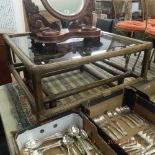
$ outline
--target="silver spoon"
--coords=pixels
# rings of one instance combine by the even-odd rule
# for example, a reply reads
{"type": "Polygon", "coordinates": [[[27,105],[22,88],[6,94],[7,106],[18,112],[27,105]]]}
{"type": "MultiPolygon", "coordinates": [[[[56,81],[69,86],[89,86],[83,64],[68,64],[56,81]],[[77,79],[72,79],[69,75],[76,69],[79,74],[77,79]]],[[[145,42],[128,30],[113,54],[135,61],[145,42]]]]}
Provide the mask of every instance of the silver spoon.
{"type": "Polygon", "coordinates": [[[116,129],[120,132],[118,133],[121,133],[122,136],[126,136],[127,134],[127,133],[123,127],[120,127],[122,126],[118,123],[119,122],[113,119],[116,115],[117,117],[117,113],[116,112],[112,113],[113,112],[107,112],[108,117],[111,118],[111,119],[115,124],[117,127],[116,129]]]}
{"type": "Polygon", "coordinates": [[[129,149],[141,149],[142,148],[141,144],[134,144],[136,145],[125,146],[121,147],[126,150],[129,149]]]}
{"type": "Polygon", "coordinates": [[[122,111],[123,109],[124,113],[129,113],[132,118],[137,121],[139,122],[137,123],[140,123],[142,125],[146,125],[146,120],[143,118],[139,116],[135,113],[131,111],[131,110],[128,106],[124,106],[123,108],[122,106],[122,111]]]}
{"type": "Polygon", "coordinates": [[[114,132],[115,129],[116,130],[113,126],[109,126],[108,122],[109,123],[107,120],[108,119],[104,117],[106,116],[102,115],[101,116],[95,119],[94,118],[94,122],[98,124],[100,128],[104,129],[109,136],[114,140],[117,140],[121,138],[121,137],[118,136],[117,133],[114,132]],[[106,131],[109,130],[109,132],[106,131]],[[114,129],[113,131],[112,128],[114,129]]]}
{"type": "MultiPolygon", "coordinates": [[[[115,121],[117,126],[119,127],[123,134],[123,135],[127,136],[127,134],[128,134],[125,130],[118,122],[119,121],[115,121]]],[[[118,113],[114,111],[113,114],[113,116],[117,118],[118,117],[118,113]]]]}
{"type": "Polygon", "coordinates": [[[23,148],[25,149],[21,152],[24,154],[33,155],[43,155],[44,152],[50,149],[58,147],[62,145],[62,140],[59,140],[59,141],[53,144],[48,145],[46,146],[40,147],[36,149],[28,148],[23,148]]]}
{"type": "Polygon", "coordinates": [[[64,136],[62,140],[63,145],[66,146],[68,155],[71,155],[70,148],[74,147],[73,146],[74,140],[71,136],[67,135],[64,135],[64,136]]]}
{"type": "Polygon", "coordinates": [[[85,151],[85,154],[89,155],[93,154],[89,151],[91,150],[87,150],[89,149],[86,147],[84,142],[83,141],[83,140],[80,135],[80,131],[78,127],[77,129],[77,127],[73,125],[70,129],[69,127],[69,131],[68,129],[69,132],[72,136],[76,137],[80,144],[83,149],[82,152],[83,154],[85,151]]]}
{"type": "MultiPolygon", "coordinates": [[[[86,140],[87,143],[88,141],[87,145],[88,144],[87,146],[91,146],[90,147],[90,150],[93,150],[94,149],[96,153],[94,154],[97,155],[103,155],[99,149],[93,144],[91,143],[88,137],[88,135],[86,131],[82,129],[81,128],[80,133],[81,137],[86,140]]],[[[86,147],[88,148],[89,148],[89,147],[86,147]]]]}
{"type": "MultiPolygon", "coordinates": [[[[79,139],[79,132],[80,132],[79,128],[78,128],[74,125],[68,129],[68,133],[72,136],[77,138],[78,139],[79,139]]],[[[77,141],[76,145],[79,150],[81,153],[81,154],[85,154],[85,151],[81,145],[82,144],[78,142],[80,141],[77,141]]]]}
{"type": "Polygon", "coordinates": [[[27,142],[26,143],[24,146],[24,148],[28,148],[33,149],[37,148],[43,144],[45,142],[49,140],[59,139],[63,137],[63,134],[61,133],[55,133],[55,134],[46,138],[40,140],[36,139],[38,140],[30,140],[27,142]]]}
{"type": "Polygon", "coordinates": [[[88,137],[88,135],[85,130],[81,129],[80,130],[80,134],[81,138],[85,141],[82,142],[84,142],[86,147],[87,147],[88,150],[93,150],[93,148],[91,144],[86,140],[90,139],[88,137]]]}
{"type": "Polygon", "coordinates": [[[137,144],[136,138],[135,137],[131,137],[129,140],[122,143],[119,143],[120,146],[124,146],[129,145],[137,144]]]}
{"type": "Polygon", "coordinates": [[[144,121],[140,118],[134,112],[131,111],[131,109],[128,106],[121,107],[121,109],[124,114],[129,114],[127,116],[130,117],[130,119],[133,119],[131,120],[136,126],[140,127],[141,125],[144,125],[144,121]],[[130,114],[130,115],[129,115],[130,114]]]}
{"type": "MultiPolygon", "coordinates": [[[[130,120],[128,118],[124,117],[119,117],[123,122],[129,126],[130,127],[132,128],[136,127],[132,125],[132,121],[131,123],[130,120]],[[127,118],[128,121],[126,121],[127,118]]],[[[115,110],[120,116],[122,115],[122,111],[121,108],[116,107],[115,110]]]]}
{"type": "Polygon", "coordinates": [[[104,117],[102,114],[100,117],[96,118],[94,118],[94,122],[98,124],[104,123],[105,118],[104,117]]]}

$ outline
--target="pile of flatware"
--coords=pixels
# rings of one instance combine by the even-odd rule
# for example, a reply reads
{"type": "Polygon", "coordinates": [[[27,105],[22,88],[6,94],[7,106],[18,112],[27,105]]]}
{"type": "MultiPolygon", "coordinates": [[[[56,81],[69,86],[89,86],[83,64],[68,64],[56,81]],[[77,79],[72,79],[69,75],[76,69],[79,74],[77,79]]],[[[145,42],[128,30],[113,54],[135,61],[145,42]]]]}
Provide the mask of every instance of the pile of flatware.
{"type": "Polygon", "coordinates": [[[39,139],[39,140],[32,139],[26,142],[23,149],[21,151],[23,155],[44,155],[48,151],[59,147],[61,149],[62,153],[56,155],[103,155],[99,149],[91,142],[85,130],[81,129],[80,129],[74,125],[70,127],[67,132],[63,134],[61,133],[55,133],[55,134],[43,139],[39,139]],[[48,141],[48,145],[47,143],[48,141]]]}
{"type": "MultiPolygon", "coordinates": [[[[137,154],[139,153],[141,155],[151,155],[155,154],[155,148],[154,137],[150,136],[150,133],[152,134],[152,133],[153,131],[152,129],[146,129],[148,130],[143,130],[137,133],[135,136],[131,137],[131,139],[123,143],[118,144],[127,152],[127,153],[132,155],[133,154],[137,154]],[[152,131],[152,132],[150,132],[150,131],[152,131]]],[[[154,131],[155,132],[155,129],[154,131]]]]}
{"type": "Polygon", "coordinates": [[[155,154],[155,126],[134,112],[130,110],[131,109],[127,106],[123,106],[125,107],[116,107],[112,112],[108,111],[105,112],[101,115],[100,116],[93,119],[96,124],[105,131],[114,142],[118,142],[117,144],[121,147],[129,154],[151,155],[155,154]],[[132,129],[136,128],[140,131],[137,133],[129,139],[124,137],[127,136],[128,136],[127,129],[122,126],[121,121],[127,126],[128,126],[128,130],[129,132],[131,128],[132,129]],[[121,143],[120,144],[121,138],[123,138],[127,139],[125,142],[121,143]]]}
{"type": "Polygon", "coordinates": [[[98,117],[93,119],[95,123],[99,125],[113,140],[118,140],[122,138],[123,136],[127,136],[128,135],[127,131],[123,128],[119,122],[120,120],[126,124],[130,128],[139,128],[143,126],[146,126],[147,122],[147,121],[133,112],[132,112],[128,106],[123,106],[125,107],[116,107],[114,111],[111,111],[113,112],[108,111],[104,113],[98,117]]]}

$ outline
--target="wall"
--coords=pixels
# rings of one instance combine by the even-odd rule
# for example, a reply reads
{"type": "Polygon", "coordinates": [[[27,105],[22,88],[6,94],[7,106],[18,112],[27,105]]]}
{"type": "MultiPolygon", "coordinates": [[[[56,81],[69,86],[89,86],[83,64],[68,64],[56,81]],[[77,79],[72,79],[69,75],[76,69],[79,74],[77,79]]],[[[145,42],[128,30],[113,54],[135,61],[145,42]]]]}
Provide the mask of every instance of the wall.
{"type": "Polygon", "coordinates": [[[22,1],[20,0],[0,0],[0,28],[6,28],[16,32],[24,32],[25,30],[24,20],[23,15],[22,5],[22,1]]]}
{"type": "MultiPolygon", "coordinates": [[[[25,32],[25,24],[23,10],[22,0],[0,0],[0,28],[3,29],[8,29],[15,33],[20,33],[25,32]]],[[[26,40],[24,39],[23,39],[19,41],[18,39],[14,39],[17,45],[18,44],[20,48],[24,49],[27,54],[28,52],[28,48],[27,44],[28,44],[26,40]]]]}

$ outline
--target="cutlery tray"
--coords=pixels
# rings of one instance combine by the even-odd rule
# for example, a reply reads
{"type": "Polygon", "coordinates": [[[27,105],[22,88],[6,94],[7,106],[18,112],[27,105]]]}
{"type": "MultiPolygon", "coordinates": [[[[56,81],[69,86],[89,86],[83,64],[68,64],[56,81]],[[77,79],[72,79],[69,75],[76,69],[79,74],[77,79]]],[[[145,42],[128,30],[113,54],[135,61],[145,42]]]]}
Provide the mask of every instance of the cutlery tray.
{"type": "MultiPolygon", "coordinates": [[[[70,112],[66,112],[66,113],[59,114],[59,116],[57,116],[50,121],[41,125],[19,132],[14,132],[12,133],[13,137],[13,141],[15,149],[17,155],[26,155],[21,151],[26,143],[27,142],[32,139],[42,139],[59,132],[63,133],[69,130],[67,129],[69,128],[73,125],[77,126],[80,130],[80,128],[85,130],[87,133],[91,142],[105,155],[116,155],[116,154],[106,142],[99,136],[98,131],[96,127],[86,116],[81,113],[70,112]]],[[[58,148],[47,151],[43,154],[48,155],[55,155],[62,154],[63,150],[58,147],[58,148]]]]}
{"type": "MultiPolygon", "coordinates": [[[[130,143],[132,138],[130,138],[134,136],[137,138],[135,142],[144,144],[143,138],[142,140],[137,134],[137,133],[141,133],[141,131],[146,131],[146,128],[150,128],[147,125],[153,126],[155,132],[155,107],[152,107],[151,103],[147,100],[137,94],[135,90],[131,88],[127,89],[125,89],[117,92],[105,97],[97,99],[92,102],[89,103],[89,105],[81,107],[83,111],[87,116],[95,125],[98,129],[98,131],[100,135],[113,149],[118,155],[130,154],[130,152],[125,151],[122,146],[119,145],[125,143],[130,143]],[[147,123],[138,127],[135,126],[134,128],[129,127],[126,123],[119,118],[121,117],[125,117],[124,115],[120,116],[113,116],[113,120],[109,123],[106,123],[106,120],[103,120],[103,124],[99,124],[94,121],[94,118],[97,118],[102,115],[107,117],[107,112],[113,112],[118,107],[122,107],[124,106],[128,106],[131,110],[131,112],[135,114],[147,123]],[[108,135],[107,131],[105,131],[107,127],[110,123],[114,123],[113,124],[111,128],[116,127],[116,121],[124,128],[127,133],[127,135],[120,138],[116,140],[114,140],[108,135]]],[[[155,144],[155,136],[153,140],[154,146],[155,144]]],[[[138,155],[138,153],[135,153],[135,155],[138,155]]]]}

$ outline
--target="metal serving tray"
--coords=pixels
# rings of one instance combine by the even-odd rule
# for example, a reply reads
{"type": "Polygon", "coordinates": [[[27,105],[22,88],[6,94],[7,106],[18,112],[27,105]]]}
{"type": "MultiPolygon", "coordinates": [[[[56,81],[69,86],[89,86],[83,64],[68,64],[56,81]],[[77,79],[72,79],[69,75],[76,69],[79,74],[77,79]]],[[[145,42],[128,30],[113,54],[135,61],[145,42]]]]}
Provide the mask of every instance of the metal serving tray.
{"type": "Polygon", "coordinates": [[[82,114],[74,113],[70,112],[66,112],[66,113],[60,115],[54,118],[50,121],[44,124],[37,126],[33,128],[28,129],[21,132],[15,133],[13,133],[13,140],[15,148],[17,155],[22,155],[20,152],[24,146],[27,141],[32,139],[40,139],[48,137],[58,132],[63,132],[73,125],[75,125],[80,128],[82,128],[86,131],[89,136],[89,137],[101,151],[103,154],[108,155],[116,155],[116,154],[109,146],[99,135],[96,127],[90,122],[88,118],[87,118],[82,114]]]}

